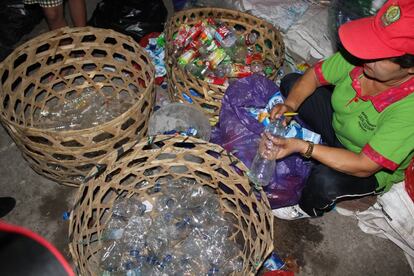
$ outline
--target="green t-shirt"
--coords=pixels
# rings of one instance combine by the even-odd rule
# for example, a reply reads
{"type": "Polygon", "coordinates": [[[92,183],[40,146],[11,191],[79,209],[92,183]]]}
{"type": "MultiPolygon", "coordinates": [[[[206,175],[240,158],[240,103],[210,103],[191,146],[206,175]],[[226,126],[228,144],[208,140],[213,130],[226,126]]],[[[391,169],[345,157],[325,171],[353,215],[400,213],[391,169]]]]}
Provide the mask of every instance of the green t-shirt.
{"type": "Polygon", "coordinates": [[[331,101],[333,109],[333,127],[339,141],[349,150],[356,153],[364,152],[371,159],[384,168],[375,174],[379,185],[379,189],[389,190],[393,184],[404,180],[404,172],[414,154],[414,77],[399,86],[387,90],[375,96],[361,96],[361,88],[359,80],[363,73],[363,68],[350,64],[339,52],[326,60],[317,64],[314,68],[320,84],[330,84],[335,85],[331,101]]]}

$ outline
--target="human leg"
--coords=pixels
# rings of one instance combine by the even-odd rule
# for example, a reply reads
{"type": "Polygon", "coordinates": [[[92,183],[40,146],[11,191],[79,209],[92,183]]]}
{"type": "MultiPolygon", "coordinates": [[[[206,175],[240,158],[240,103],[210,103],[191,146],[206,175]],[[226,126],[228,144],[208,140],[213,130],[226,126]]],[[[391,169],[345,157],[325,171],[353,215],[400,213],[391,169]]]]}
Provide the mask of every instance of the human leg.
{"type": "Polygon", "coordinates": [[[358,177],[350,175],[337,171],[322,164],[317,164],[313,166],[311,173],[303,190],[299,204],[300,208],[311,216],[321,216],[325,212],[331,210],[337,200],[366,196],[375,194],[378,186],[378,183],[375,176],[365,177],[358,177]]]}
{"type": "Polygon", "coordinates": [[[332,169],[322,164],[316,164],[313,167],[306,184],[302,192],[300,200],[298,205],[273,210],[272,213],[278,218],[290,220],[294,219],[321,216],[332,209],[337,201],[344,200],[376,194],[378,185],[375,176],[365,177],[365,178],[348,175],[332,169]]]}
{"type": "Polygon", "coordinates": [[[51,7],[42,7],[43,9],[44,14],[50,30],[54,30],[62,27],[67,26],[67,25],[66,21],[64,17],[64,13],[63,0],[62,3],[59,5],[51,7]]]}
{"type": "Polygon", "coordinates": [[[72,21],[75,27],[82,27],[86,26],[86,9],[85,0],[69,0],[69,7],[72,21]]]}

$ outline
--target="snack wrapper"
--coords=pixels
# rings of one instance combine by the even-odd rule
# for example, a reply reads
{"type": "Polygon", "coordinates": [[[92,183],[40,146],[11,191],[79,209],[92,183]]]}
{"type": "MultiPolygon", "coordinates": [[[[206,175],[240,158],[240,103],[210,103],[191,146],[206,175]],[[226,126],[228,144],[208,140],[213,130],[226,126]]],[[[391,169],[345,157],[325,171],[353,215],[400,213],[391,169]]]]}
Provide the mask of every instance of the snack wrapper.
{"type": "MultiPolygon", "coordinates": [[[[265,108],[250,107],[246,107],[247,111],[250,115],[261,123],[266,127],[270,122],[270,113],[272,109],[276,104],[280,104],[284,102],[283,98],[280,91],[277,91],[269,100],[265,108]]],[[[320,134],[314,132],[308,129],[302,127],[299,123],[292,119],[286,129],[285,138],[295,138],[302,139],[306,141],[310,141],[316,144],[320,142],[321,137],[320,134]]]]}

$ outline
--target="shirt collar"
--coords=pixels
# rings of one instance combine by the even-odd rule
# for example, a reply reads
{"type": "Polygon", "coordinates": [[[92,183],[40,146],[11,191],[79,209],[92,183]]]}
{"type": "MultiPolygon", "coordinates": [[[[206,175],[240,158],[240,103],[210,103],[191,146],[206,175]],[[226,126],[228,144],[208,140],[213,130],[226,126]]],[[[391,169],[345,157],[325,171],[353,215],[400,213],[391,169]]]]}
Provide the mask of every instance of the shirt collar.
{"type": "Polygon", "coordinates": [[[356,92],[357,95],[361,100],[366,101],[370,100],[374,107],[378,112],[381,112],[390,105],[404,98],[414,92],[414,76],[405,82],[396,87],[392,87],[374,96],[366,95],[362,96],[361,89],[360,77],[363,72],[363,67],[357,66],[352,70],[350,72],[350,76],[352,80],[352,86],[356,92]]]}

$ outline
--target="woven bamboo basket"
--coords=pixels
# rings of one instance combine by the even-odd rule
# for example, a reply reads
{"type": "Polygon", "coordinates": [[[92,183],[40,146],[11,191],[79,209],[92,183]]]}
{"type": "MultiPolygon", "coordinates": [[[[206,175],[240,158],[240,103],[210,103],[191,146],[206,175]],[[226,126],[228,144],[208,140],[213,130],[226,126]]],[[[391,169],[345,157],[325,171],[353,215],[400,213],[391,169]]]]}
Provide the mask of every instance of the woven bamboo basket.
{"type": "Polygon", "coordinates": [[[157,196],[153,189],[158,179],[168,177],[172,179],[178,179],[183,177],[194,179],[200,185],[205,185],[215,189],[220,200],[220,205],[225,214],[235,218],[235,231],[230,238],[243,245],[243,253],[244,267],[241,275],[253,275],[273,249],[273,218],[267,198],[263,192],[258,196],[250,192],[250,184],[244,174],[246,167],[233,156],[217,145],[209,143],[199,139],[187,137],[162,135],[136,144],[123,145],[122,149],[112,153],[100,162],[100,166],[90,172],[87,183],[81,186],[76,197],[75,204],[70,220],[69,237],[70,241],[69,248],[78,271],[82,275],[96,275],[101,254],[103,232],[111,217],[113,202],[120,197],[136,197],[142,201],[147,200],[152,203],[157,196]]]}
{"type": "MultiPolygon", "coordinates": [[[[167,21],[165,32],[165,36],[167,41],[166,46],[167,71],[169,84],[168,92],[172,101],[179,101],[190,105],[187,99],[191,98],[192,104],[199,108],[209,117],[212,124],[216,124],[221,106],[221,100],[226,89],[224,86],[210,84],[193,76],[177,66],[176,58],[172,56],[173,50],[172,40],[174,35],[182,24],[186,24],[193,25],[201,20],[209,17],[220,20],[235,29],[240,34],[255,32],[260,36],[256,43],[261,46],[263,56],[274,62],[276,69],[280,68],[283,62],[285,49],[282,37],[279,31],[271,24],[263,20],[249,14],[233,10],[217,8],[198,8],[184,10],[176,13],[167,21]]],[[[276,71],[270,77],[273,81],[276,77],[276,71]]]]}
{"type": "Polygon", "coordinates": [[[93,166],[107,153],[123,144],[146,135],[148,121],[154,101],[154,68],[145,52],[132,38],[110,30],[86,27],[84,28],[64,28],[41,35],[19,47],[5,59],[0,68],[1,85],[0,98],[1,121],[33,169],[40,174],[65,185],[78,186],[93,166]],[[96,126],[77,130],[66,130],[58,131],[53,128],[41,128],[37,125],[39,116],[42,111],[66,100],[74,95],[79,96],[86,89],[93,89],[101,93],[107,88],[119,97],[123,93],[133,100],[132,106],[120,115],[111,120],[96,126]]]}

